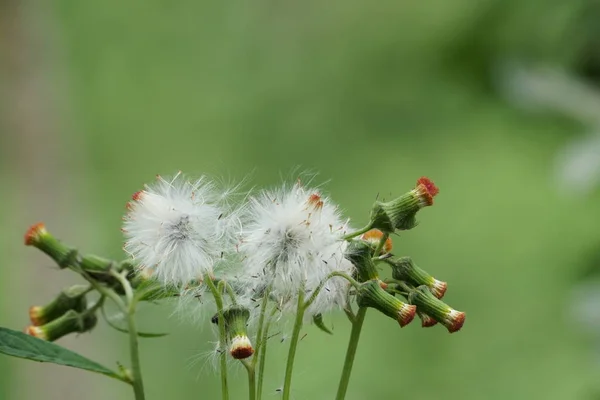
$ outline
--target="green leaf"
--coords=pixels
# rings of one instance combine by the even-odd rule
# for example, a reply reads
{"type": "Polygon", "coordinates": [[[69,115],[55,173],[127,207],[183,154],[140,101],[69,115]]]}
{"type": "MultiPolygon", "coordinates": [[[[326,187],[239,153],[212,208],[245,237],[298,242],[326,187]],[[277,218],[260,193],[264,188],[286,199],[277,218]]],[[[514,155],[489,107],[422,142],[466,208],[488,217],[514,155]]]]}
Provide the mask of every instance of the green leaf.
{"type": "Polygon", "coordinates": [[[0,327],[0,353],[15,357],[27,359],[39,362],[47,362],[81,369],[102,374],[129,383],[124,377],[113,371],[99,364],[63,347],[34,337],[21,332],[2,327],[0,327]]]}
{"type": "Polygon", "coordinates": [[[313,323],[320,329],[324,332],[333,335],[333,333],[325,324],[323,320],[322,314],[315,314],[313,317],[313,323]]]}

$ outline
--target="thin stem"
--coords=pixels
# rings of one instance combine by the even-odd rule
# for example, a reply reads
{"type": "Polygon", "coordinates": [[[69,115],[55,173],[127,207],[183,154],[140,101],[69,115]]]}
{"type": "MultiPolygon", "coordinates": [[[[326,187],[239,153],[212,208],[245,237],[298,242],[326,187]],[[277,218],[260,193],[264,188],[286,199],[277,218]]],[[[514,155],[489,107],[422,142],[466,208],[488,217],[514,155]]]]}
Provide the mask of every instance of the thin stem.
{"type": "Polygon", "coordinates": [[[375,257],[379,256],[379,255],[385,244],[389,236],[389,233],[385,232],[387,233],[384,233],[380,240],[376,249],[375,250],[374,255],[375,257]]]}
{"type": "Polygon", "coordinates": [[[290,344],[287,361],[286,368],[283,391],[283,400],[289,400],[290,396],[291,382],[295,356],[301,328],[302,329],[304,313],[306,309],[304,303],[304,285],[302,284],[298,292],[298,300],[296,313],[296,317],[290,344]]]}
{"type": "Polygon", "coordinates": [[[222,281],[229,296],[233,304],[235,305],[237,304],[236,295],[232,287],[226,281],[222,281]]]}
{"type": "Polygon", "coordinates": [[[247,371],[248,377],[248,399],[251,400],[255,400],[256,398],[256,388],[255,369],[252,362],[250,362],[246,360],[240,360],[242,364],[243,364],[247,371]]]}
{"type": "Polygon", "coordinates": [[[258,374],[257,400],[261,400],[263,384],[264,372],[266,361],[266,355],[267,347],[269,336],[268,336],[271,323],[275,314],[277,310],[277,306],[274,306],[263,330],[260,348],[260,358],[258,374]]]}
{"type": "Polygon", "coordinates": [[[353,239],[353,238],[363,234],[372,229],[372,225],[370,222],[368,225],[359,230],[348,234],[344,236],[343,235],[343,240],[349,241],[349,240],[353,239]]]}
{"type": "Polygon", "coordinates": [[[111,270],[111,274],[120,282],[124,290],[127,301],[127,310],[126,310],[129,338],[131,364],[132,382],[135,398],[137,400],[144,400],[145,398],[141,365],[139,355],[138,336],[135,318],[137,300],[134,295],[133,290],[129,282],[125,277],[126,271],[123,273],[118,273],[111,270]]]}
{"type": "Polygon", "coordinates": [[[257,331],[256,351],[252,360],[252,367],[256,366],[259,357],[261,352],[262,342],[262,332],[263,332],[266,310],[268,303],[268,289],[262,299],[259,319],[257,331]]]}
{"type": "MultiPolygon", "coordinates": [[[[205,280],[215,300],[217,308],[218,317],[219,339],[220,347],[224,346],[226,342],[226,335],[223,312],[223,299],[221,293],[214,284],[210,275],[206,274],[205,280]]],[[[229,400],[227,376],[227,351],[221,351],[220,356],[220,361],[222,396],[223,400],[229,400]]]]}
{"type": "Polygon", "coordinates": [[[361,307],[358,311],[352,326],[351,336],[349,341],[342,373],[340,380],[336,397],[336,400],[343,400],[345,397],[349,382],[355,356],[361,332],[367,309],[366,307],[361,307]]]}

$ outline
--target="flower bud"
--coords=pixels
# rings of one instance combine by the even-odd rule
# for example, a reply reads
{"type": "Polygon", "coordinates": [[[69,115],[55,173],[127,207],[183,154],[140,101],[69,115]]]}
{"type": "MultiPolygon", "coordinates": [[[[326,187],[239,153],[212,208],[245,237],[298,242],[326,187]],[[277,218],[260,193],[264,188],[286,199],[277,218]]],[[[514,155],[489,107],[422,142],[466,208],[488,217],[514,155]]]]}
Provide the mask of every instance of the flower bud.
{"type": "Polygon", "coordinates": [[[381,202],[377,201],[372,208],[371,217],[371,226],[384,232],[392,233],[396,230],[408,230],[414,228],[417,224],[415,217],[417,212],[422,208],[433,205],[433,197],[438,194],[439,190],[432,181],[425,177],[421,177],[417,182],[415,189],[410,191],[396,199],[389,202],[381,202]]]}
{"type": "MultiPolygon", "coordinates": [[[[111,268],[115,266],[113,261],[93,255],[80,256],[77,250],[64,244],[49,233],[43,223],[37,223],[29,228],[24,236],[25,245],[33,246],[40,250],[52,258],[57,263],[60,268],[65,268],[71,265],[76,264],[94,276],[105,273],[111,268]]],[[[128,267],[132,269],[132,264],[125,262],[117,265],[122,268],[128,267]]]]}
{"type": "Polygon", "coordinates": [[[428,287],[435,296],[439,299],[442,299],[447,289],[447,283],[436,279],[427,272],[416,265],[409,256],[395,259],[389,259],[385,260],[392,268],[392,277],[397,280],[402,280],[407,281],[415,286],[419,286],[424,285],[428,287]]]}
{"type": "Polygon", "coordinates": [[[428,315],[418,310],[417,309],[417,314],[421,320],[422,324],[422,327],[431,327],[437,324],[439,322],[435,320],[435,319],[428,315]]]}
{"type": "Polygon", "coordinates": [[[365,282],[371,280],[379,280],[379,275],[375,265],[372,259],[372,253],[373,251],[369,244],[360,240],[353,240],[348,246],[344,255],[355,267],[358,274],[358,281],[365,282]]]}
{"type": "MultiPolygon", "coordinates": [[[[377,229],[371,229],[365,233],[360,236],[360,240],[364,241],[371,246],[371,248],[375,250],[379,244],[384,234],[384,233],[377,229]]],[[[393,247],[391,238],[389,236],[386,240],[382,249],[383,253],[390,253],[393,247]]]]}
{"type": "Polygon", "coordinates": [[[413,319],[417,308],[413,305],[404,303],[392,295],[388,293],[382,288],[377,280],[371,280],[362,283],[357,295],[357,302],[360,307],[367,307],[374,308],[386,315],[394,319],[403,327],[410,323],[413,319]]]}
{"type": "MultiPolygon", "coordinates": [[[[226,333],[230,344],[229,350],[232,357],[236,359],[244,359],[249,357],[255,352],[247,335],[247,324],[250,316],[250,312],[247,308],[237,305],[233,305],[223,311],[223,316],[226,333]]],[[[218,316],[215,321],[218,323],[218,316]]]]}
{"type": "Polygon", "coordinates": [[[93,314],[79,314],[73,310],[69,310],[60,317],[44,325],[38,326],[30,326],[26,329],[26,333],[37,338],[48,341],[54,341],[71,333],[80,332],[80,333],[92,330],[95,326],[97,322],[97,317],[93,314]]]}
{"type": "Polygon", "coordinates": [[[87,307],[87,301],[85,296],[88,290],[88,286],[84,285],[75,285],[60,292],[60,294],[51,302],[45,306],[34,306],[30,307],[29,312],[30,320],[34,326],[41,326],[58,318],[70,310],[74,310],[80,312],[84,311],[87,307]]]}
{"type": "Polygon", "coordinates": [[[423,312],[435,319],[447,328],[450,333],[456,332],[462,328],[465,320],[465,313],[455,310],[434,296],[428,287],[423,285],[416,288],[409,293],[409,302],[417,306],[420,312],[423,312]]]}

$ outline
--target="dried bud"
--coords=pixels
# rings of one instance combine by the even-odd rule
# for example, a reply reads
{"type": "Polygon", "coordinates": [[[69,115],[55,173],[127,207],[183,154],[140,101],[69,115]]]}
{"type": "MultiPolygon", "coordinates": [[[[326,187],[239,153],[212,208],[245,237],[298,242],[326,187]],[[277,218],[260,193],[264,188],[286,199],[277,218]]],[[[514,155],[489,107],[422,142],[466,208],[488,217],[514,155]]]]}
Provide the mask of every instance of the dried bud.
{"type": "Polygon", "coordinates": [[[465,320],[465,313],[455,310],[434,296],[427,286],[420,286],[410,292],[408,297],[410,303],[415,305],[418,307],[419,311],[425,313],[433,318],[446,327],[450,333],[456,332],[462,328],[465,320]]]}
{"type": "Polygon", "coordinates": [[[392,233],[396,230],[408,230],[414,228],[417,224],[415,217],[417,212],[422,208],[433,205],[433,197],[438,194],[439,190],[432,181],[425,177],[421,177],[417,182],[415,189],[410,191],[396,199],[389,202],[376,202],[373,207],[371,214],[371,226],[384,232],[392,233]]]}
{"type": "MultiPolygon", "coordinates": [[[[380,242],[384,234],[384,233],[377,229],[371,229],[365,233],[360,236],[360,240],[361,240],[367,243],[374,249],[376,249],[380,242]]],[[[393,244],[392,246],[392,241],[389,236],[386,240],[382,249],[383,253],[390,253],[392,250],[393,244]]]]}
{"type": "Polygon", "coordinates": [[[357,302],[360,307],[367,307],[374,308],[386,315],[394,319],[403,327],[410,323],[413,319],[417,308],[413,305],[404,303],[381,288],[378,280],[371,280],[361,284],[357,294],[357,302]]]}
{"type": "Polygon", "coordinates": [[[443,298],[447,288],[447,283],[436,279],[427,272],[417,266],[410,257],[402,257],[397,259],[389,259],[385,260],[392,268],[392,277],[397,280],[403,280],[408,282],[415,286],[419,286],[423,285],[428,286],[432,293],[439,299],[443,298]]]}
{"type": "Polygon", "coordinates": [[[372,255],[373,250],[368,243],[361,240],[353,240],[348,246],[344,255],[355,267],[358,274],[358,281],[365,282],[371,280],[379,280],[379,275],[375,265],[372,259],[373,253],[372,255]]]}
{"type": "MultiPolygon", "coordinates": [[[[237,305],[233,305],[223,311],[223,319],[228,340],[230,343],[230,353],[234,359],[244,359],[249,357],[255,352],[247,335],[247,325],[250,315],[250,311],[245,307],[237,305]]],[[[215,322],[219,322],[217,317],[215,322]]]]}
{"type": "Polygon", "coordinates": [[[60,317],[42,326],[30,326],[26,329],[26,333],[37,338],[48,341],[54,341],[62,337],[72,333],[80,332],[80,333],[89,331],[93,329],[97,322],[97,317],[93,314],[79,314],[73,310],[68,311],[60,317]]]}
{"type": "Polygon", "coordinates": [[[70,310],[74,310],[78,312],[84,311],[87,307],[87,303],[85,295],[88,291],[88,286],[84,285],[75,285],[63,290],[54,300],[45,306],[32,306],[29,311],[30,320],[34,326],[38,326],[46,324],[58,318],[70,310]]]}

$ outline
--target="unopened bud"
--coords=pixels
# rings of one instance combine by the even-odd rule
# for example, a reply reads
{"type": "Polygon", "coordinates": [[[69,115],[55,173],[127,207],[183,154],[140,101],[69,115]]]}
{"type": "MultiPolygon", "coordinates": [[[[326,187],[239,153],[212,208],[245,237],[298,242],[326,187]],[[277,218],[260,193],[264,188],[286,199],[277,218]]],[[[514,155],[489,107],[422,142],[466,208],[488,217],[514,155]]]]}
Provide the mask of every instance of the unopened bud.
{"type": "MultiPolygon", "coordinates": [[[[380,242],[383,237],[384,233],[377,229],[371,229],[365,233],[360,236],[360,240],[361,240],[367,243],[374,249],[376,249],[380,242]]],[[[383,253],[391,253],[393,245],[391,238],[388,236],[386,240],[382,249],[383,253]]]]}
{"type": "Polygon", "coordinates": [[[86,294],[89,288],[85,285],[75,285],[66,289],[65,289],[51,302],[45,306],[32,306],[29,311],[30,320],[34,326],[38,326],[46,324],[58,318],[70,310],[74,310],[78,312],[84,311],[87,307],[86,294]]]}
{"type": "Polygon", "coordinates": [[[417,310],[417,314],[421,320],[422,326],[423,327],[431,327],[437,324],[439,322],[435,320],[435,319],[428,315],[424,313],[417,310]]]}
{"type": "Polygon", "coordinates": [[[451,334],[461,329],[465,321],[465,313],[455,310],[434,296],[427,286],[420,286],[410,292],[408,297],[410,303],[415,305],[418,307],[419,311],[425,313],[433,318],[446,327],[451,334]]]}
{"type": "Polygon", "coordinates": [[[379,280],[379,275],[375,265],[372,259],[373,251],[369,244],[361,240],[353,240],[348,246],[344,255],[355,267],[358,274],[358,281],[365,282],[371,280],[379,280]]]}
{"type": "Polygon", "coordinates": [[[361,284],[357,294],[357,302],[360,307],[368,307],[376,309],[397,321],[402,328],[411,322],[415,316],[416,308],[414,305],[404,303],[392,295],[388,293],[382,288],[377,280],[371,280],[361,284]]]}
{"type": "Polygon", "coordinates": [[[392,233],[396,230],[408,230],[414,228],[417,224],[415,216],[418,211],[425,207],[433,205],[433,197],[438,194],[439,190],[431,180],[425,177],[421,177],[417,182],[415,189],[410,191],[396,199],[389,202],[376,202],[373,207],[371,214],[371,226],[384,232],[392,233]]]}
{"type": "Polygon", "coordinates": [[[436,279],[427,272],[416,265],[410,257],[402,257],[397,259],[389,259],[385,260],[392,268],[392,277],[397,280],[404,280],[416,286],[426,285],[437,298],[442,299],[447,289],[447,283],[436,279]]]}
{"type": "MultiPolygon", "coordinates": [[[[247,325],[250,315],[250,311],[245,307],[237,305],[233,305],[223,311],[223,318],[227,337],[230,343],[229,351],[232,357],[236,359],[244,359],[250,357],[254,352],[254,350],[247,334],[247,325]]],[[[216,322],[219,322],[217,317],[216,322]]]]}
{"type": "Polygon", "coordinates": [[[60,317],[44,325],[38,326],[30,326],[26,329],[26,333],[37,338],[48,341],[54,341],[69,334],[78,332],[82,333],[92,330],[95,326],[97,322],[97,317],[93,314],[78,314],[75,310],[70,310],[60,317]]]}

